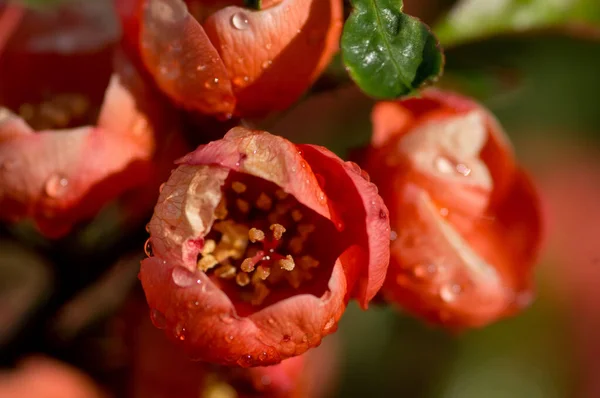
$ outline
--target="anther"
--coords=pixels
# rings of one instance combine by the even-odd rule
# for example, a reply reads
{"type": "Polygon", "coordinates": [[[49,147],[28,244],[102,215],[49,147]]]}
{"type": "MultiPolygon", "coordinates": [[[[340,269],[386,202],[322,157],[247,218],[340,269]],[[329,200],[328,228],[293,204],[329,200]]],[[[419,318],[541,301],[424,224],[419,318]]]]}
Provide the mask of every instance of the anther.
{"type": "Polygon", "coordinates": [[[315,268],[319,266],[319,261],[308,255],[305,255],[300,258],[298,262],[300,266],[303,270],[308,270],[312,268],[315,268]]]}
{"type": "Polygon", "coordinates": [[[287,254],[286,258],[282,259],[279,260],[278,263],[281,268],[287,270],[285,271],[290,271],[294,270],[295,266],[295,264],[292,256],[287,254]]]}
{"type": "Polygon", "coordinates": [[[201,254],[204,256],[213,253],[216,247],[216,243],[214,240],[210,239],[208,240],[206,240],[202,249],[201,254]]]}
{"type": "Polygon", "coordinates": [[[241,272],[236,275],[236,281],[237,285],[242,286],[242,287],[248,285],[250,282],[250,278],[247,273],[243,272],[241,272]]]}
{"type": "Polygon", "coordinates": [[[239,210],[243,213],[248,213],[250,209],[250,206],[248,202],[242,199],[237,199],[236,202],[236,204],[239,210]]]}
{"type": "Polygon", "coordinates": [[[300,224],[297,229],[298,229],[298,233],[299,233],[301,237],[306,238],[310,233],[314,232],[316,228],[315,227],[313,224],[300,224]]]}
{"type": "Polygon", "coordinates": [[[264,211],[268,211],[271,209],[272,205],[272,199],[263,192],[261,192],[261,193],[256,201],[256,207],[264,211]]]}
{"type": "Polygon", "coordinates": [[[281,224],[274,223],[276,224],[274,224],[270,225],[270,229],[273,233],[273,235],[274,239],[279,240],[282,238],[284,232],[285,234],[286,230],[281,224]]]}
{"type": "Polygon", "coordinates": [[[222,197],[219,203],[215,209],[215,213],[214,214],[216,219],[223,220],[227,217],[228,213],[226,201],[225,197],[222,197]]]}
{"type": "Polygon", "coordinates": [[[246,272],[250,272],[254,271],[256,262],[251,258],[247,258],[243,260],[240,267],[242,271],[246,272]]]}
{"type": "Polygon", "coordinates": [[[291,213],[292,219],[296,222],[302,221],[303,215],[298,209],[294,209],[291,213]]]}
{"type": "Polygon", "coordinates": [[[255,228],[251,228],[248,233],[248,236],[251,242],[254,243],[258,241],[262,241],[265,239],[265,235],[263,231],[259,229],[255,228]]]}
{"type": "Polygon", "coordinates": [[[285,199],[288,195],[289,194],[280,189],[278,189],[277,191],[276,189],[275,195],[277,198],[277,199],[281,200],[285,199]]]}
{"type": "Polygon", "coordinates": [[[236,181],[234,181],[231,186],[234,191],[239,194],[240,194],[246,191],[247,187],[246,185],[240,182],[236,181]]]}
{"type": "Polygon", "coordinates": [[[258,278],[262,280],[266,280],[269,276],[270,274],[270,270],[269,268],[262,265],[259,265],[256,269],[255,273],[254,275],[258,278]]]}
{"type": "Polygon", "coordinates": [[[237,271],[235,267],[229,264],[224,264],[215,270],[214,272],[217,277],[224,279],[230,279],[236,276],[237,271]]]}
{"type": "Polygon", "coordinates": [[[198,267],[204,272],[205,272],[210,269],[217,265],[219,262],[213,255],[209,254],[204,256],[198,261],[198,267]]]}

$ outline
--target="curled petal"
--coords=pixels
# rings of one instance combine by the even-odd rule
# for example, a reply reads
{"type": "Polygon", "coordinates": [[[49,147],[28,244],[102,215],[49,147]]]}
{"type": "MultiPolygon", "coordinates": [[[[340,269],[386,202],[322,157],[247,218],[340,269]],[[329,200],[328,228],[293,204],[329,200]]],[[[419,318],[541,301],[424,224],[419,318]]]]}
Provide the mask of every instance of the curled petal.
{"type": "Polygon", "coordinates": [[[389,241],[390,231],[388,210],[379,194],[376,186],[370,182],[369,177],[354,163],[341,161],[338,157],[325,148],[311,145],[299,145],[307,159],[316,173],[323,176],[322,180],[327,182],[322,187],[329,199],[329,205],[335,222],[339,229],[343,230],[346,238],[351,242],[347,250],[341,257],[342,264],[352,274],[356,275],[358,283],[355,287],[350,285],[349,290],[355,289],[352,293],[353,297],[357,298],[361,306],[366,309],[370,300],[374,297],[381,287],[385,278],[389,261],[389,241]]]}
{"type": "Polygon", "coordinates": [[[145,65],[156,80],[159,87],[181,106],[205,113],[232,114],[235,104],[229,74],[218,53],[202,27],[188,11],[183,0],[150,0],[145,2],[140,34],[140,54],[145,65]]]}

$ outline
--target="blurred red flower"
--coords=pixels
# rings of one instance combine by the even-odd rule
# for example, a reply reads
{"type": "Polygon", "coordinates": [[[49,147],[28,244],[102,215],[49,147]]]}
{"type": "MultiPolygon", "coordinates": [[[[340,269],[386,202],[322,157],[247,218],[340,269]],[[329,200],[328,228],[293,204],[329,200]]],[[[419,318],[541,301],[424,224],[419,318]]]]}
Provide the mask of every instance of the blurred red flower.
{"type": "Polygon", "coordinates": [[[23,398],[97,398],[106,397],[89,377],[72,367],[52,359],[41,357],[30,357],[20,362],[17,370],[0,372],[0,397],[23,398]]]}
{"type": "Polygon", "coordinates": [[[325,148],[311,145],[295,145],[283,138],[239,127],[233,129],[221,140],[202,146],[179,161],[180,165],[163,188],[149,227],[151,237],[148,243],[153,255],[142,262],[140,277],[157,326],[166,329],[187,348],[193,357],[210,362],[248,366],[275,364],[286,358],[301,354],[321,342],[322,337],[334,331],[350,297],[356,297],[364,308],[383,284],[389,258],[389,223],[387,210],[374,185],[370,183],[357,165],[344,162],[325,148]]]}
{"type": "Polygon", "coordinates": [[[390,210],[392,236],[390,268],[383,291],[386,298],[411,312],[432,322],[456,329],[481,326],[515,312],[529,304],[532,296],[531,276],[541,237],[541,221],[538,196],[527,175],[517,164],[508,141],[497,122],[490,113],[472,101],[454,94],[433,90],[425,90],[420,97],[397,102],[379,102],[372,112],[374,131],[371,147],[364,153],[364,166],[380,189],[383,198],[390,210]]]}
{"type": "Polygon", "coordinates": [[[177,104],[187,109],[220,117],[243,116],[260,116],[270,112],[285,109],[298,99],[328,64],[337,49],[342,26],[342,0],[276,0],[262,1],[262,10],[250,9],[240,0],[117,0],[125,31],[131,48],[140,58],[161,89],[177,104]]]}
{"type": "MultiPolygon", "coordinates": [[[[125,57],[119,56],[112,68],[113,54],[118,37],[118,27],[109,1],[71,1],[56,8],[25,11],[18,25],[0,28],[8,38],[4,47],[0,49],[0,218],[13,221],[31,217],[43,233],[52,237],[64,236],[75,223],[91,218],[109,201],[134,188],[149,187],[162,176],[160,170],[168,171],[174,159],[186,151],[178,138],[177,124],[167,104],[137,73],[125,57]]],[[[135,200],[135,211],[151,209],[153,196],[145,192],[135,200]]]]}
{"type": "Polygon", "coordinates": [[[164,398],[175,396],[180,398],[215,397],[261,397],[280,398],[307,397],[316,398],[324,395],[334,382],[335,376],[336,347],[335,340],[329,340],[317,349],[303,355],[288,359],[276,365],[264,367],[243,368],[222,366],[192,361],[160,331],[155,328],[150,322],[145,304],[143,310],[136,302],[123,312],[127,333],[128,347],[130,347],[131,359],[130,367],[132,371],[129,397],[164,398]]]}

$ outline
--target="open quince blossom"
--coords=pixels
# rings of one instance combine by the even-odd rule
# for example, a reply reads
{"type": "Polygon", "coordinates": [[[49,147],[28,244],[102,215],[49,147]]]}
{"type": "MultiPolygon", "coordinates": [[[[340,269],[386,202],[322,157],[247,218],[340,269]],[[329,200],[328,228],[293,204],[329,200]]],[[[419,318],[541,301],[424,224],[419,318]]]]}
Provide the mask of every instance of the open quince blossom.
{"type": "Polygon", "coordinates": [[[379,102],[372,112],[374,131],[371,147],[364,154],[364,166],[381,190],[381,194],[390,209],[392,236],[390,268],[383,291],[388,300],[429,321],[453,328],[482,326],[497,319],[511,314],[528,305],[531,299],[531,272],[538,250],[541,232],[538,196],[528,177],[516,162],[510,146],[499,125],[487,111],[472,101],[454,94],[433,90],[425,90],[420,97],[398,102],[379,102]]]}
{"type": "Polygon", "coordinates": [[[126,35],[134,52],[139,54],[142,61],[159,86],[174,102],[187,109],[220,117],[243,116],[258,116],[286,108],[299,98],[327,65],[337,49],[342,26],[342,0],[263,0],[261,11],[245,7],[243,0],[117,0],[126,35]]]}
{"type": "Polygon", "coordinates": [[[389,260],[389,227],[388,212],[375,187],[356,164],[344,162],[325,148],[311,145],[297,145],[269,133],[238,127],[229,131],[224,138],[199,148],[179,161],[179,165],[162,189],[154,215],[149,224],[148,258],[142,262],[140,276],[155,325],[164,329],[184,346],[193,358],[216,363],[245,366],[262,366],[277,363],[320,344],[322,337],[334,331],[350,297],[356,297],[364,309],[382,285],[389,260]]]}
{"type": "MultiPolygon", "coordinates": [[[[12,31],[4,47],[0,49],[0,218],[13,221],[31,217],[44,234],[54,238],[67,233],[75,223],[93,217],[104,204],[130,189],[151,186],[160,169],[170,169],[173,159],[185,152],[173,129],[176,124],[170,115],[168,105],[153,88],[148,87],[123,55],[118,57],[113,70],[113,57],[118,31],[111,4],[106,1],[71,1],[57,8],[25,12],[17,25],[11,27],[12,31]],[[160,145],[161,153],[155,151],[160,145]]],[[[136,198],[135,208],[149,210],[153,204],[151,194],[136,198]]]]}

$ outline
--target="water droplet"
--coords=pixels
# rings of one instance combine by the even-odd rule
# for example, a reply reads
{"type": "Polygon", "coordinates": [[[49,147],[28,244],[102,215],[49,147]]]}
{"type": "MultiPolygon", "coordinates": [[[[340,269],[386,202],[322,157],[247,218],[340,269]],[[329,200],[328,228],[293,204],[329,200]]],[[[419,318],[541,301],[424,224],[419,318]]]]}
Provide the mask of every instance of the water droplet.
{"type": "Polygon", "coordinates": [[[261,66],[262,66],[263,69],[266,69],[271,66],[272,62],[271,60],[266,60],[268,61],[263,62],[261,66]]]}
{"type": "Polygon", "coordinates": [[[144,251],[147,257],[152,257],[154,256],[152,243],[151,242],[151,238],[148,238],[145,243],[144,246],[144,251]]]}
{"type": "Polygon", "coordinates": [[[267,353],[265,352],[263,352],[259,354],[259,360],[262,361],[266,360],[267,358],[267,353]]]}
{"type": "Polygon", "coordinates": [[[174,329],[174,334],[175,338],[181,340],[179,341],[184,341],[186,337],[185,335],[186,329],[180,324],[178,324],[174,329]]]}
{"type": "Polygon", "coordinates": [[[45,192],[49,197],[53,198],[57,198],[63,196],[67,191],[69,183],[68,179],[58,174],[53,174],[47,181],[45,185],[45,192]]]}
{"type": "Polygon", "coordinates": [[[205,65],[198,65],[196,68],[197,71],[203,71],[207,69],[207,66],[205,65]]]}
{"type": "Polygon", "coordinates": [[[219,316],[220,320],[225,323],[227,324],[231,324],[233,321],[233,319],[230,314],[225,313],[221,313],[219,316]]]}
{"type": "Polygon", "coordinates": [[[438,156],[435,160],[435,166],[436,168],[440,173],[447,174],[453,173],[455,170],[455,165],[447,158],[443,156],[438,156]]]}
{"type": "Polygon", "coordinates": [[[291,340],[291,336],[286,334],[284,336],[283,334],[282,341],[285,342],[289,342],[291,340]]]}
{"type": "Polygon", "coordinates": [[[206,81],[204,85],[206,89],[211,89],[217,86],[219,82],[219,78],[215,77],[206,81]]]}
{"type": "Polygon", "coordinates": [[[395,241],[398,237],[398,236],[397,232],[392,230],[390,233],[390,239],[391,241],[395,241]]]}
{"type": "Polygon", "coordinates": [[[330,318],[327,322],[324,327],[324,331],[330,330],[334,325],[335,324],[335,320],[334,318],[330,318]]]}
{"type": "Polygon", "coordinates": [[[275,320],[273,318],[269,318],[268,321],[268,322],[270,325],[274,325],[275,324],[275,320]]]}
{"type": "Polygon", "coordinates": [[[159,329],[166,329],[167,326],[167,322],[165,316],[161,312],[156,309],[152,309],[150,313],[151,320],[155,327],[159,329]]]}
{"type": "Polygon", "coordinates": [[[172,271],[172,279],[175,284],[180,287],[184,288],[189,287],[195,284],[199,284],[202,282],[195,275],[186,268],[180,266],[176,266],[172,271]]]}
{"type": "Polygon", "coordinates": [[[266,49],[269,50],[272,48],[272,43],[267,43],[265,46],[266,49]]]}
{"type": "Polygon", "coordinates": [[[470,169],[467,165],[460,163],[456,165],[456,171],[460,174],[466,177],[470,175],[471,173],[471,167],[470,169]]]}
{"type": "Polygon", "coordinates": [[[305,344],[306,343],[308,342],[308,337],[307,335],[303,335],[302,340],[305,344]]]}
{"type": "Polygon", "coordinates": [[[231,25],[238,30],[247,30],[250,26],[247,16],[244,13],[238,12],[231,17],[231,25]]]}
{"type": "Polygon", "coordinates": [[[412,270],[412,273],[415,277],[423,279],[432,277],[437,273],[438,269],[438,267],[434,264],[419,264],[415,266],[414,266],[412,270]]]}
{"type": "Polygon", "coordinates": [[[442,300],[443,301],[447,303],[454,301],[461,292],[462,290],[461,286],[457,284],[446,284],[440,288],[439,295],[442,300]]]}
{"type": "Polygon", "coordinates": [[[448,208],[441,208],[439,211],[439,212],[442,217],[447,217],[449,213],[449,212],[448,208]]]}
{"type": "Polygon", "coordinates": [[[234,336],[232,335],[229,335],[225,336],[226,343],[227,342],[232,342],[234,340],[234,336]]]}
{"type": "Polygon", "coordinates": [[[252,366],[253,362],[253,357],[250,355],[244,355],[240,357],[237,362],[241,367],[248,367],[252,366]]]}

